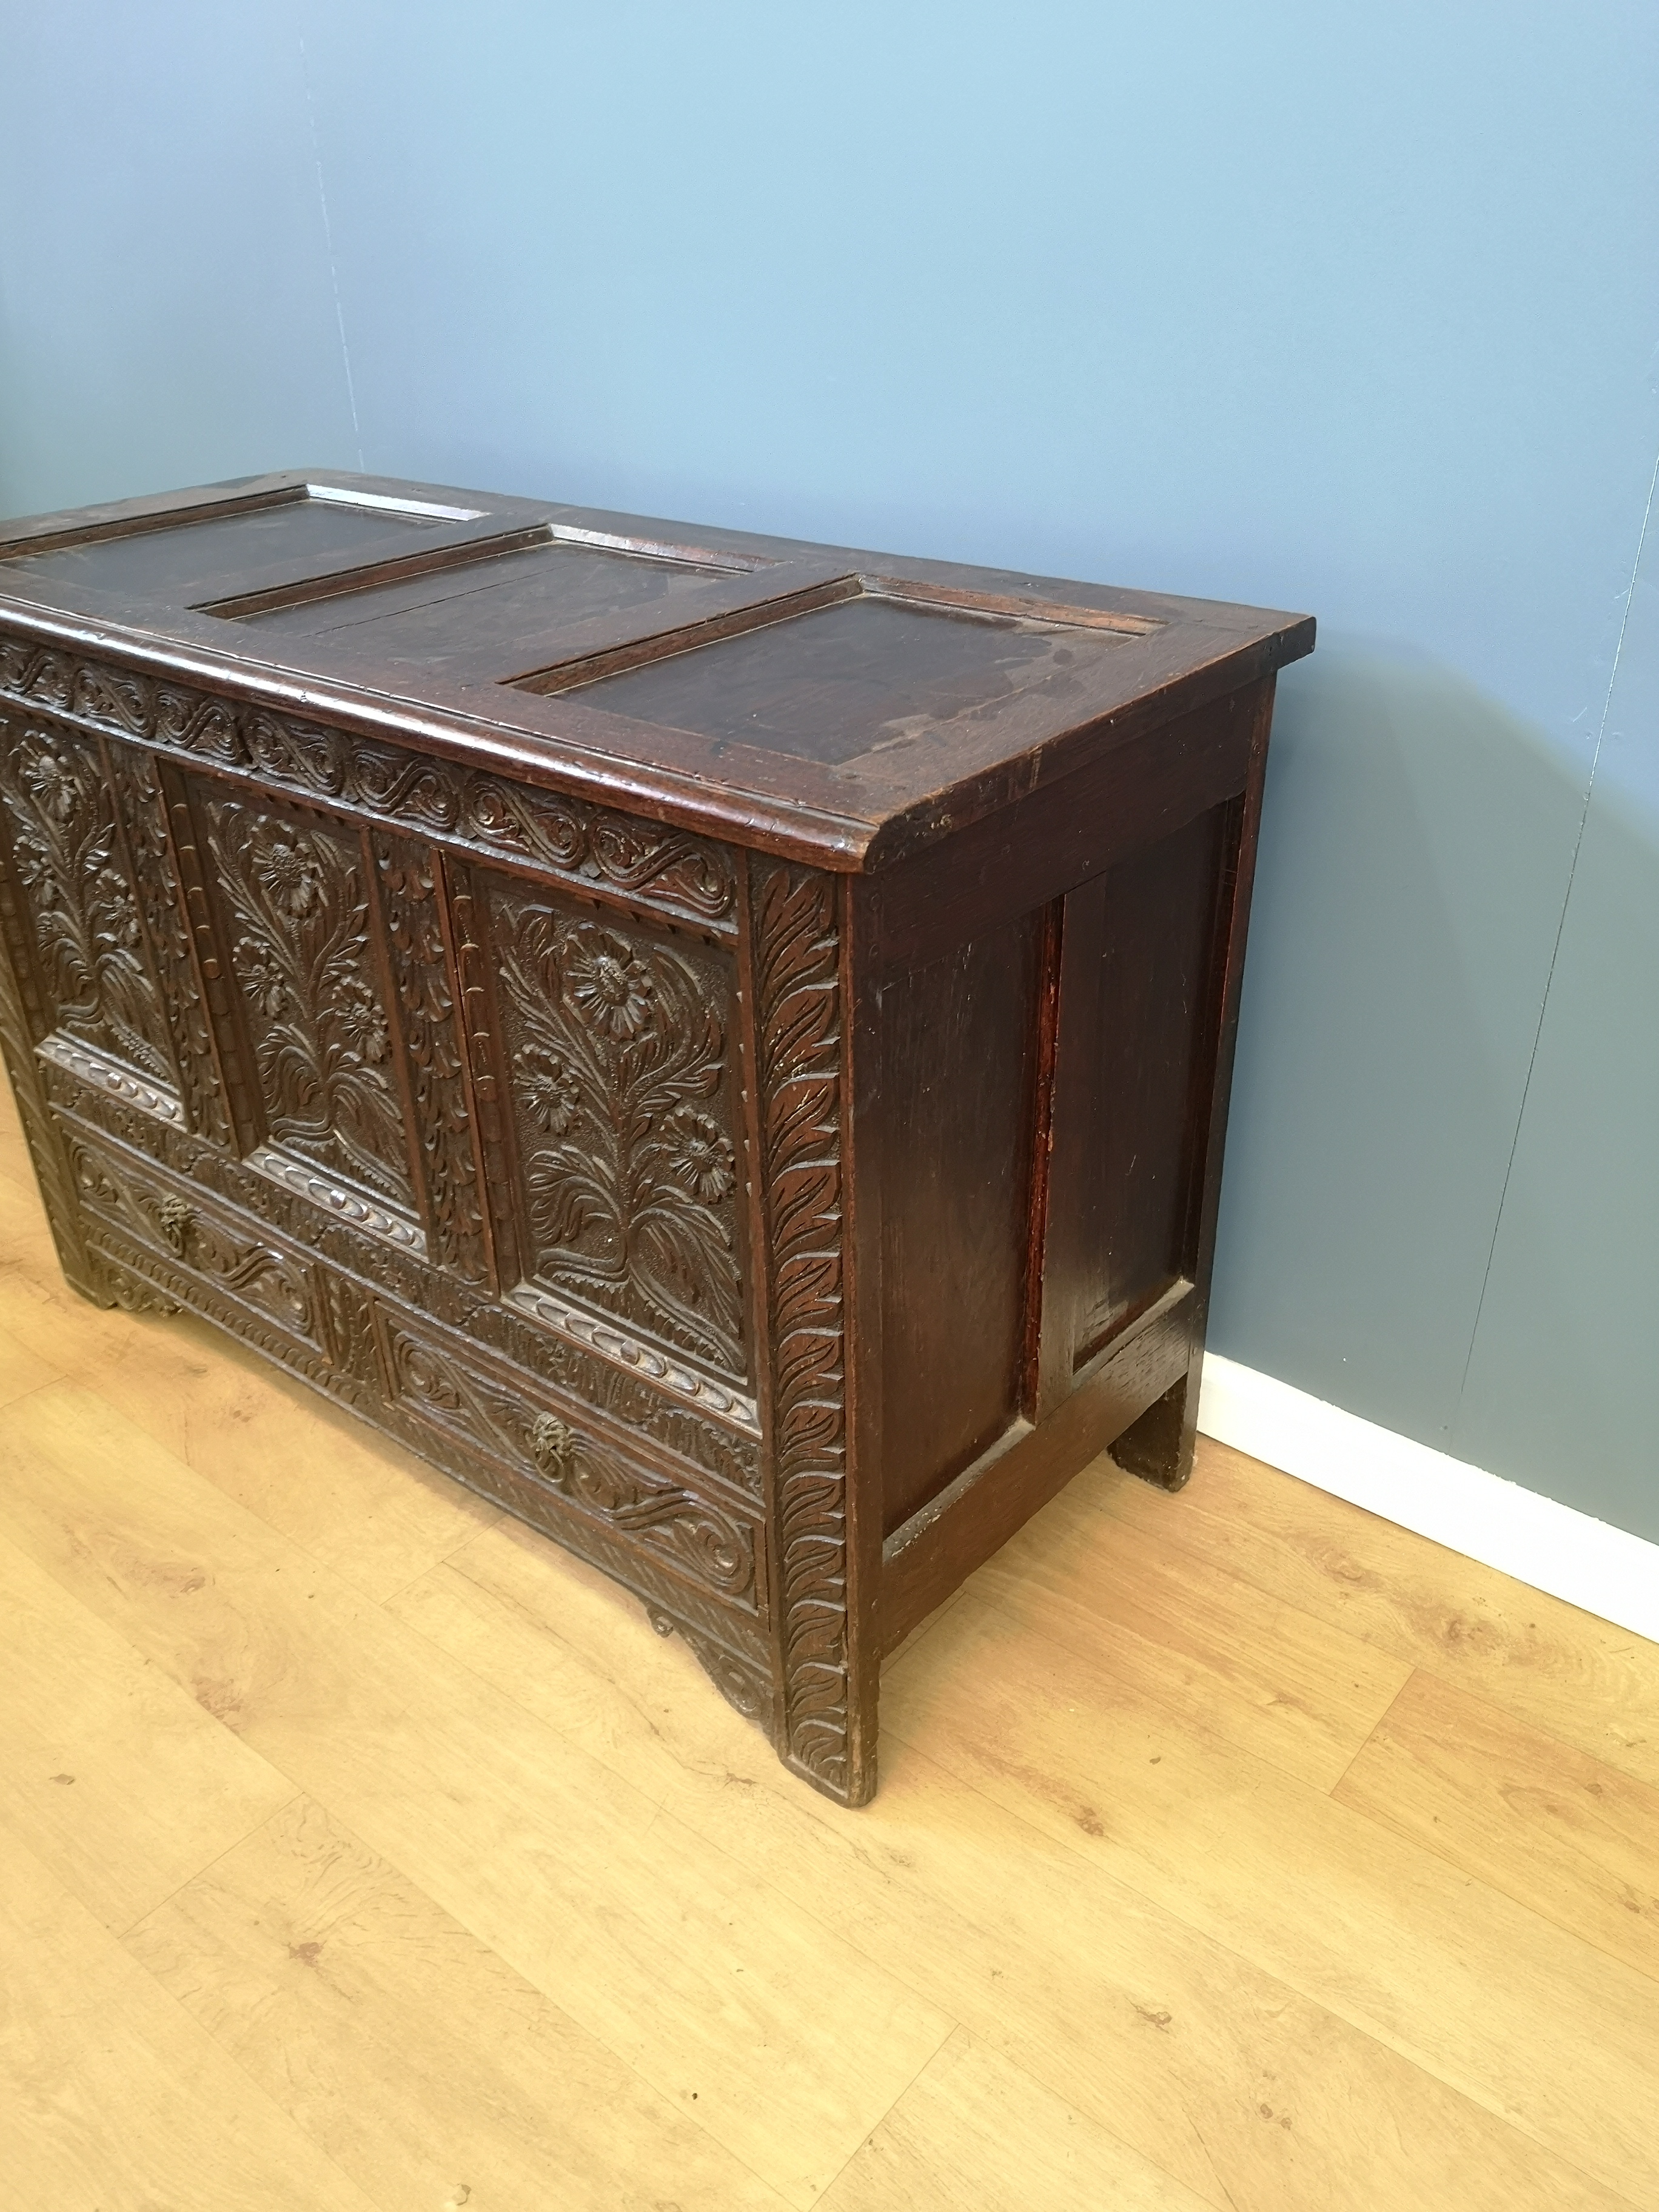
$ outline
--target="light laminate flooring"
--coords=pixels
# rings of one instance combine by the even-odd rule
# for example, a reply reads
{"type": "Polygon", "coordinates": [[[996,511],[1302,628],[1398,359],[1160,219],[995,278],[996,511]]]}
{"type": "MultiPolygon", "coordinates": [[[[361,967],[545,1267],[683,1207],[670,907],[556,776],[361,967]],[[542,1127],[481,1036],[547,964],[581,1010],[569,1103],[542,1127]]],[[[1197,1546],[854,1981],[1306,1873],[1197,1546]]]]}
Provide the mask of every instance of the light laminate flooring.
{"type": "Polygon", "coordinates": [[[603,1580],[193,1322],[94,1311],[59,1276],[7,1100],[0,1141],[0,2142],[9,2201],[65,2212],[1090,2212],[1097,2206],[1176,2212],[1603,2212],[1659,2206],[1659,1649],[1210,1443],[1188,1492],[1170,1499],[1097,1462],[903,1648],[884,1678],[881,1794],[848,1814],[791,1780],[682,1648],[603,1580]]]}

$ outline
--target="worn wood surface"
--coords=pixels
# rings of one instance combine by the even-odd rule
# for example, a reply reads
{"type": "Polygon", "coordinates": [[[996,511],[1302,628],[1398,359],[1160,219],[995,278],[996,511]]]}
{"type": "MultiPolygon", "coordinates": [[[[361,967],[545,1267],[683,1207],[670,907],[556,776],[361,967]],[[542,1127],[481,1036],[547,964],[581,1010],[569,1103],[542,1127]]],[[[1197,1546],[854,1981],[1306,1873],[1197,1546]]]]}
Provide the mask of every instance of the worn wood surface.
{"type": "MultiPolygon", "coordinates": [[[[372,1453],[333,1426],[351,1481],[318,1468],[282,1519],[302,1541],[328,1526],[371,1595],[405,1581],[447,1533],[514,1513],[617,1578],[811,1786],[858,1805],[877,1788],[879,1659],[1099,1449],[1170,1490],[1190,1469],[1234,1022],[1275,670],[1312,647],[1310,618],[364,477],[289,473],[10,525],[0,538],[0,1041],[66,1280],[95,1305],[203,1317],[477,1494],[378,1508],[372,1453]]],[[[215,1480],[256,1505],[297,1401],[276,1382],[239,1400],[244,1449],[217,1455],[215,1480]]],[[[121,1378],[120,1402],[195,1463],[171,1379],[201,1340],[189,1328],[121,1378]]]]}
{"type": "Polygon", "coordinates": [[[635,1608],[611,1583],[510,1518],[434,1515],[439,1479],[381,1439],[343,1456],[335,1516],[301,1495],[337,1443],[337,1415],[224,1341],[161,1317],[96,1314],[64,1290],[13,1124],[0,1113],[0,1547],[10,1687],[0,1699],[0,2149],[19,2202],[179,2212],[599,2208],[1125,2207],[1223,2212],[1613,2212],[1659,2203],[1659,1964],[1648,1934],[1659,1871],[1653,1777],[1659,1650],[1212,1444],[1175,1499],[1097,1460],[889,1662],[884,1791],[856,1814],[798,1787],[675,1640],[639,1639],[635,1608]]]}

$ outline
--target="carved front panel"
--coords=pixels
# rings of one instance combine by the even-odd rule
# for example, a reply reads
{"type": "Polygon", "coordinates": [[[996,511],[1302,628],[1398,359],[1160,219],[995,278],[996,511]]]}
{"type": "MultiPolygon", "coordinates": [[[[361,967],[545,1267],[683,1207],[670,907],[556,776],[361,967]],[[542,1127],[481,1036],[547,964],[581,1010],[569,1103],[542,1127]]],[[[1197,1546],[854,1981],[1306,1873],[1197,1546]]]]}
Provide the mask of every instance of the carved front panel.
{"type": "Polygon", "coordinates": [[[517,1158],[516,1209],[523,1231],[522,1272],[534,1283],[739,1383],[749,1376],[740,1240],[738,1133],[732,1064],[732,974],[729,955],[687,938],[671,939],[513,882],[482,878],[500,1033],[497,1048],[517,1158]]]}
{"type": "Polygon", "coordinates": [[[40,997],[40,1026],[72,1051],[78,1043],[100,1060],[118,1062],[151,1095],[160,1094],[176,1113],[176,1076],[166,1015],[147,957],[139,902],[112,793],[96,742],[44,718],[8,721],[0,743],[0,807],[3,807],[12,872],[21,896],[40,997]]]}
{"type": "Polygon", "coordinates": [[[397,1044],[371,940],[369,887],[359,836],[344,827],[208,792],[201,802],[206,847],[216,874],[230,965],[239,989],[266,1137],[281,1152],[370,1194],[408,1217],[416,1212],[409,1146],[394,1059],[397,1044]]]}

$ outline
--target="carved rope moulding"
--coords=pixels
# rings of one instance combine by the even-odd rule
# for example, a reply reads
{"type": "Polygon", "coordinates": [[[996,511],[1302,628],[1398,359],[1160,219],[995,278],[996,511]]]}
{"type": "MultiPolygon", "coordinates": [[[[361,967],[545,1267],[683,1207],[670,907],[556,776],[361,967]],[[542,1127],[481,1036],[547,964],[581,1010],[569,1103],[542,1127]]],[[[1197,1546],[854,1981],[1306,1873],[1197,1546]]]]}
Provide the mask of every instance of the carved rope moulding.
{"type": "Polygon", "coordinates": [[[395,744],[319,725],[17,641],[0,639],[0,691],[69,719],[225,769],[248,774],[305,797],[400,825],[470,850],[523,860],[587,891],[659,909],[675,919],[728,933],[735,928],[736,885],[732,857],[724,848],[687,832],[569,797],[407,751],[395,744]]]}

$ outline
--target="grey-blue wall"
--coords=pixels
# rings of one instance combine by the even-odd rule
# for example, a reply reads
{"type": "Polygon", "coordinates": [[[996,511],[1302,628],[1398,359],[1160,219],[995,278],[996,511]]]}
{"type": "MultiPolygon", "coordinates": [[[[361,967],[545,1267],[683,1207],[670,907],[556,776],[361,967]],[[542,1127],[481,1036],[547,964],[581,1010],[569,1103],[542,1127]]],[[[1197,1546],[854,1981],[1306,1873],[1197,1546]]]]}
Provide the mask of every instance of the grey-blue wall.
{"type": "Polygon", "coordinates": [[[1322,647],[1282,684],[1227,1172],[1213,1343],[1233,1357],[1644,1534],[1659,1538],[1659,1467],[1649,1385],[1659,1334],[1659,550],[1644,533],[1659,445],[1659,13],[1648,0],[1130,5],[718,4],[399,0],[0,0],[6,118],[0,149],[0,510],[19,513],[299,463],[345,465],[1316,611],[1322,647]]]}

